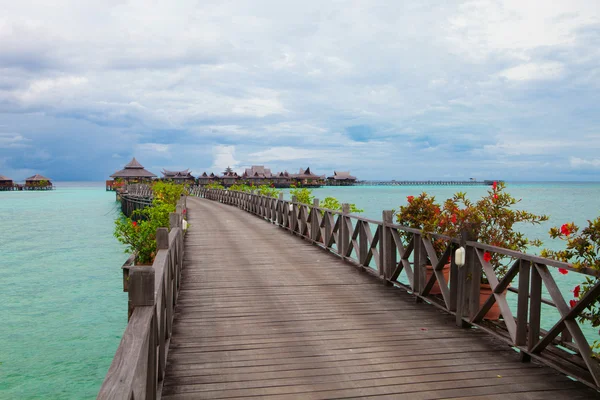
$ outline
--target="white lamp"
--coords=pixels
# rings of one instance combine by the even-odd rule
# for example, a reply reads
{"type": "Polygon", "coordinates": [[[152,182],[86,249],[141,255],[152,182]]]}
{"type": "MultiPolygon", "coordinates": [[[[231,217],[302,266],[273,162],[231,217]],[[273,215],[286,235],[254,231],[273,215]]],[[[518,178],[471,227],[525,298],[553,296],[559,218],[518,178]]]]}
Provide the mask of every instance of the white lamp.
{"type": "Polygon", "coordinates": [[[465,250],[462,246],[456,250],[455,253],[455,262],[458,267],[461,267],[465,265],[465,258],[466,260],[465,254],[465,250]]]}

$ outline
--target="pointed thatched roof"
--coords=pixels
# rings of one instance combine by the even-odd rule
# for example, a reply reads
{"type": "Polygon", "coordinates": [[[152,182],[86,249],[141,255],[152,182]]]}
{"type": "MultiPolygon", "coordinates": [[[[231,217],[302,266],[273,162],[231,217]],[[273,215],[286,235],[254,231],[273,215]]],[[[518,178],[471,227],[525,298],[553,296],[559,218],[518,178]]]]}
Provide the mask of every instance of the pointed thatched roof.
{"type": "Polygon", "coordinates": [[[144,167],[134,158],[121,170],[116,172],[109,177],[114,178],[153,178],[157,176],[144,169],[144,167]]]}
{"type": "Polygon", "coordinates": [[[329,177],[328,178],[328,179],[339,180],[356,180],[356,177],[352,176],[349,171],[334,171],[334,175],[329,177]]]}
{"type": "Polygon", "coordinates": [[[181,171],[172,171],[164,169],[160,172],[163,174],[164,178],[183,178],[188,179],[193,178],[189,169],[188,169],[181,171]]]}
{"type": "Polygon", "coordinates": [[[5,176],[1,175],[0,176],[0,181],[8,181],[12,182],[12,179],[9,178],[5,176]]]}
{"type": "Polygon", "coordinates": [[[26,178],[26,182],[33,181],[50,181],[50,179],[41,175],[37,174],[28,178],[26,178]]]}
{"type": "Polygon", "coordinates": [[[270,169],[263,166],[252,166],[251,168],[247,168],[244,173],[244,177],[270,178],[272,177],[272,173],[270,169]]]}
{"type": "Polygon", "coordinates": [[[323,178],[326,176],[322,175],[320,176],[315,174],[311,172],[310,167],[309,167],[305,170],[301,168],[300,169],[298,174],[294,174],[293,177],[298,178],[323,178]]]}

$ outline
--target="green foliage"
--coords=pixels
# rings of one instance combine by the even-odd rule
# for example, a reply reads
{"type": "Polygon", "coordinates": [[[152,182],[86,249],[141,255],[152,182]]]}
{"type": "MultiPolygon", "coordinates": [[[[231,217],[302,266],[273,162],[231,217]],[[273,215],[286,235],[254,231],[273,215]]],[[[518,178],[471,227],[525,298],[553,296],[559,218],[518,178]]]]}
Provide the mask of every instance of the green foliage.
{"type": "Polygon", "coordinates": [[[222,184],[215,182],[213,182],[206,185],[206,188],[211,189],[224,189],[224,186],[222,184]]]}
{"type": "MultiPolygon", "coordinates": [[[[550,258],[571,264],[571,266],[578,269],[587,268],[600,271],[600,216],[592,221],[588,220],[588,226],[582,229],[572,222],[563,224],[560,228],[556,227],[551,228],[549,232],[550,237],[554,239],[561,239],[565,244],[564,249],[556,251],[547,249],[542,250],[541,256],[550,258]]],[[[581,323],[588,322],[594,327],[600,326],[600,296],[597,296],[585,309],[577,318],[581,323]]],[[[600,279],[595,277],[586,276],[584,281],[573,289],[574,299],[570,301],[571,308],[580,300],[598,283],[600,279]]],[[[597,357],[600,350],[600,341],[596,340],[592,347],[597,357]]],[[[567,274],[568,270],[564,269],[559,272],[567,274]]]]}
{"type": "Polygon", "coordinates": [[[125,253],[136,253],[136,263],[143,264],[152,264],[157,251],[156,242],[156,232],[159,227],[169,227],[169,214],[175,211],[176,205],[182,194],[186,194],[184,185],[175,184],[170,182],[156,182],[152,188],[154,196],[152,206],[140,210],[136,210],[133,215],[139,221],[134,221],[130,218],[122,216],[115,221],[115,228],[114,235],[119,241],[127,246],[125,253]]]}
{"type": "Polygon", "coordinates": [[[293,187],[290,191],[290,195],[296,197],[297,202],[301,203],[306,204],[312,205],[315,197],[312,193],[312,190],[310,189],[298,187],[293,187]]]}
{"type": "MultiPolygon", "coordinates": [[[[296,196],[297,202],[305,204],[312,206],[315,196],[311,193],[313,193],[312,189],[305,188],[299,187],[293,187],[290,191],[290,196],[296,196]]],[[[323,201],[319,206],[321,208],[327,209],[335,211],[342,211],[342,205],[338,199],[334,197],[328,196],[323,201]]],[[[350,213],[360,213],[364,211],[363,209],[359,209],[355,204],[350,204],[350,213]]]]}
{"type": "Polygon", "coordinates": [[[274,198],[278,198],[281,191],[269,185],[264,184],[258,187],[258,192],[260,195],[274,198]]]}
{"type": "Polygon", "coordinates": [[[158,181],[152,186],[153,196],[153,204],[161,203],[170,204],[174,206],[176,205],[182,195],[187,193],[185,186],[181,184],[175,184],[171,182],[158,181]]]}
{"type": "Polygon", "coordinates": [[[246,184],[235,184],[231,186],[230,185],[229,190],[234,191],[242,192],[246,193],[250,193],[253,189],[254,188],[246,184]]]}
{"type": "MultiPolygon", "coordinates": [[[[329,196],[324,199],[322,203],[320,203],[320,207],[323,208],[336,211],[342,211],[342,205],[338,199],[334,197],[329,196]]],[[[355,214],[364,212],[364,210],[357,207],[354,203],[350,203],[350,213],[355,214]]]]}

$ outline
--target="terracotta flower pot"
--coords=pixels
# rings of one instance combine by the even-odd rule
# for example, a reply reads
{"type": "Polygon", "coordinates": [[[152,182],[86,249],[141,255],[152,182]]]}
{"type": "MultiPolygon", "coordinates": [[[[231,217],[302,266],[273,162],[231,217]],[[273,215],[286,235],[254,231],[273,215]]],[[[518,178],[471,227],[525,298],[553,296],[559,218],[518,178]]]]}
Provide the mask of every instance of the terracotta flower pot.
{"type": "MultiPolygon", "coordinates": [[[[443,274],[444,277],[447,283],[449,282],[450,272],[450,263],[447,263],[442,270],[443,274]]],[[[430,291],[429,294],[442,294],[441,289],[438,282],[437,279],[430,291]]],[[[433,274],[433,266],[429,265],[426,265],[426,278],[425,282],[427,282],[433,274]]]]}
{"type": "MultiPolygon", "coordinates": [[[[492,294],[492,290],[490,285],[485,283],[480,283],[480,299],[479,304],[481,309],[483,305],[492,294]]],[[[497,300],[483,318],[492,321],[497,321],[501,314],[499,306],[497,300]]],[[[506,294],[506,289],[502,294],[506,294]]]]}

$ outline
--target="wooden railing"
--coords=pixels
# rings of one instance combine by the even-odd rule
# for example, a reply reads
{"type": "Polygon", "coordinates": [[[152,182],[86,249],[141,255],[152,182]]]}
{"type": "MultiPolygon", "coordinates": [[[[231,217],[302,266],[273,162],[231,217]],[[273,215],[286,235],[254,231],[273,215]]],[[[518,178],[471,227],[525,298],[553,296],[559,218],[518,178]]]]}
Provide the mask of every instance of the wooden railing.
{"type": "Polygon", "coordinates": [[[134,220],[139,220],[143,216],[133,213],[137,210],[141,210],[148,207],[152,206],[152,199],[149,197],[142,197],[126,194],[121,194],[121,210],[124,215],[134,220]]]}
{"type": "Polygon", "coordinates": [[[600,276],[600,272],[592,269],[574,269],[568,264],[459,238],[452,238],[441,235],[429,234],[393,223],[393,211],[383,211],[381,222],[349,214],[350,206],[344,203],[341,212],[320,208],[318,198],[310,205],[284,200],[282,195],[277,199],[250,193],[196,187],[191,189],[192,195],[239,207],[299,236],[382,279],[385,283],[401,287],[415,295],[417,301],[426,301],[455,316],[457,325],[464,327],[478,327],[501,339],[521,353],[522,361],[527,362],[534,358],[596,389],[600,389],[600,368],[576,319],[588,305],[593,304],[600,294],[600,282],[595,285],[572,309],[567,303],[549,269],[560,268],[595,279],[600,276]],[[485,252],[500,254],[506,260],[512,260],[506,274],[500,278],[484,256],[485,252]],[[542,307],[557,310],[554,315],[546,309],[549,318],[555,318],[548,330],[542,329],[542,307]],[[466,250],[466,264],[461,267],[457,267],[454,250],[461,246],[466,250]],[[484,317],[497,302],[502,318],[497,321],[488,321],[484,317]],[[492,289],[491,294],[481,296],[481,279],[484,273],[492,289]],[[507,293],[516,293],[516,317],[508,304],[507,293]],[[449,281],[444,277],[443,267],[450,262],[449,281]],[[426,266],[428,259],[434,268],[427,280],[426,266]],[[430,294],[434,286],[439,286],[439,295],[430,294]],[[438,249],[442,248],[442,257],[434,247],[434,242],[438,249]],[[544,289],[551,299],[542,297],[544,289]]]}
{"type": "Polygon", "coordinates": [[[179,293],[184,250],[183,241],[183,217],[187,199],[183,196],[177,205],[176,212],[170,215],[171,229],[161,228],[157,230],[157,245],[158,251],[152,266],[124,266],[124,290],[128,291],[130,316],[129,321],[106,377],[98,395],[98,399],[156,399],[162,387],[171,335],[174,309],[179,293]]]}

